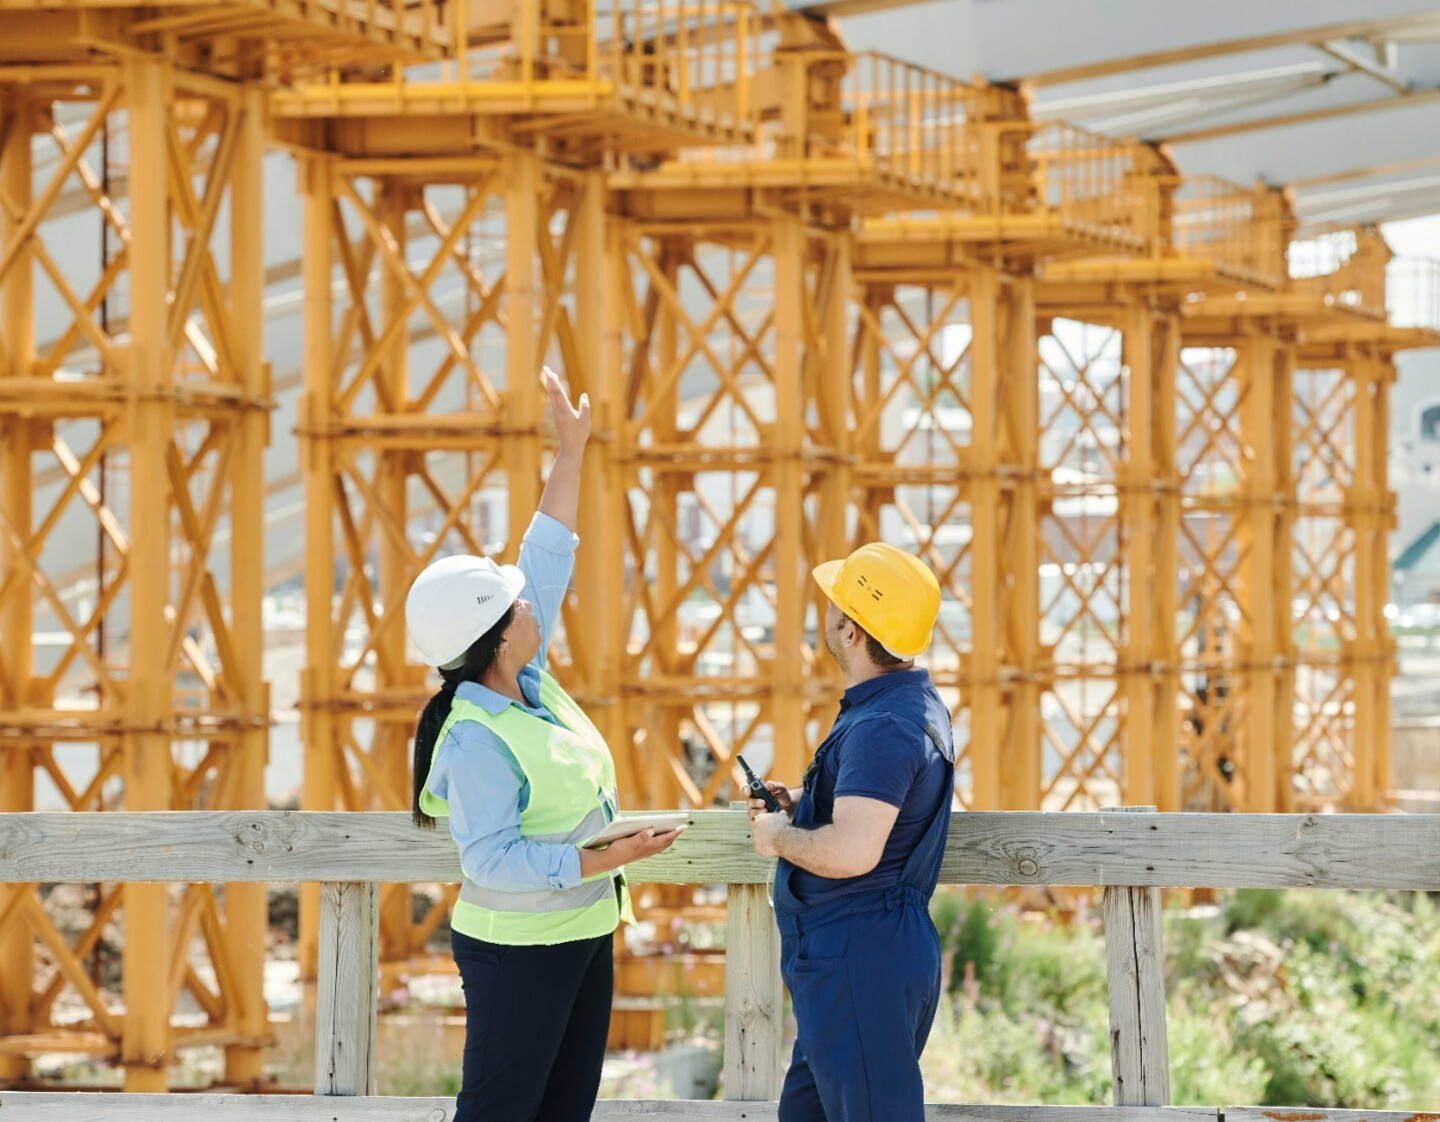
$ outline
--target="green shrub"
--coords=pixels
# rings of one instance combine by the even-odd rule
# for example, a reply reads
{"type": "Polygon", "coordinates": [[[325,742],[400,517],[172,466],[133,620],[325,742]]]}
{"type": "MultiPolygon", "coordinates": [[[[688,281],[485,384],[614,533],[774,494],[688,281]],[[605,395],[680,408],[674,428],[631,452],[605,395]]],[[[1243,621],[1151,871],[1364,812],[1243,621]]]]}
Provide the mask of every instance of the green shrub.
{"type": "MultiPolygon", "coordinates": [[[[1291,890],[1247,890],[1228,894],[1216,908],[1167,909],[1164,919],[1172,1100],[1179,1103],[1289,1105],[1360,1109],[1423,1109],[1440,1103],[1440,1011],[1432,998],[1440,988],[1440,942],[1435,903],[1423,894],[1389,896],[1291,890]]],[[[1093,924],[1063,925],[1020,915],[985,898],[937,895],[934,914],[945,945],[950,984],[924,1063],[930,1099],[975,1102],[1105,1103],[1111,1097],[1103,937],[1093,924]]]]}

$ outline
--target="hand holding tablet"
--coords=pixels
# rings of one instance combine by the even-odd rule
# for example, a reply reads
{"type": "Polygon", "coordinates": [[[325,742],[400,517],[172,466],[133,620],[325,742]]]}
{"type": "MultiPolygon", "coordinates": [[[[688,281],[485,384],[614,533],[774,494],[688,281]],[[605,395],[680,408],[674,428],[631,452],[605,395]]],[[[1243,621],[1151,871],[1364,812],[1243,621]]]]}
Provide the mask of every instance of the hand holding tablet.
{"type": "Polygon", "coordinates": [[[629,837],[651,828],[658,834],[670,832],[690,823],[690,814],[683,812],[664,812],[632,815],[618,818],[605,827],[595,838],[585,844],[584,848],[591,849],[600,848],[622,838],[629,837]]]}

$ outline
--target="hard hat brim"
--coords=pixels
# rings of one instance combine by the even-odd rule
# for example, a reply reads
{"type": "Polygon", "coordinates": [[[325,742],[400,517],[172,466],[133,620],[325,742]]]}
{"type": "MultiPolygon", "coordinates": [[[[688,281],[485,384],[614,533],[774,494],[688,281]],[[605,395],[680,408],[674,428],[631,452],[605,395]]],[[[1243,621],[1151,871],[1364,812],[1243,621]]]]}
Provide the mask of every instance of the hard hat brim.
{"type": "Polygon", "coordinates": [[[497,567],[504,578],[505,577],[510,588],[511,597],[510,602],[506,605],[507,609],[518,599],[526,584],[525,573],[517,565],[501,565],[497,567]]]}
{"type": "Polygon", "coordinates": [[[838,579],[844,564],[844,560],[833,560],[822,563],[812,570],[812,577],[828,599],[843,611],[848,610],[839,598],[837,589],[838,579]]]}

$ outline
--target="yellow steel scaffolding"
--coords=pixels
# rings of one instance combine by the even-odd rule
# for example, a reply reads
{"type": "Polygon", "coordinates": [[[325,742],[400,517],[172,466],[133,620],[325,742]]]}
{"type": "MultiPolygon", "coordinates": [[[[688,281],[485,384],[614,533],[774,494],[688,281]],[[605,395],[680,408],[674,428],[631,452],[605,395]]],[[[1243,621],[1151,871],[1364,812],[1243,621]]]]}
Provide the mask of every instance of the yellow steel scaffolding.
{"type": "MultiPolygon", "coordinates": [[[[959,80],[874,53],[852,54],[824,21],[722,0],[501,0],[64,7],[0,2],[0,806],[29,810],[43,774],[73,810],[261,806],[269,699],[261,676],[262,516],[269,373],[263,359],[260,161],[267,138],[297,158],[305,328],[298,435],[305,503],[304,807],[397,810],[408,806],[408,735],[431,684],[405,643],[400,607],[413,574],[441,551],[513,554],[538,496],[547,445],[535,372],[548,360],[596,402],[580,568],[555,665],[609,738],[630,805],[708,805],[734,796],[737,751],[793,783],[828,720],[839,684],[816,639],[821,606],[807,567],[877,536],[914,548],[939,574],[946,594],[931,665],[961,732],[960,801],[974,808],[1379,809],[1386,803],[1391,642],[1385,629],[1386,415],[1395,351],[1440,342],[1433,305],[1386,322],[1388,250],[1372,229],[1296,232],[1284,191],[1185,176],[1152,147],[1030,117],[1019,91],[959,80]],[[47,222],[88,210],[106,234],[93,276],[60,269],[46,241],[47,222]],[[75,518],[94,521],[100,562],[55,553],[75,518]]],[[[103,894],[87,931],[67,943],[34,888],[0,890],[0,1079],[22,1082],[41,1051],[88,1051],[124,1064],[127,1090],[161,1088],[177,1047],[225,1045],[228,1081],[249,1086],[262,1074],[264,898],[256,885],[131,888],[103,894]],[[124,921],[123,1013],[89,973],[103,926],[124,921]],[[200,1024],[171,1023],[182,990],[201,1008],[200,1024]]],[[[450,895],[417,912],[408,885],[382,893],[381,951],[387,986],[422,968],[450,895]]],[[[691,891],[650,886],[643,899],[660,942],[697,906],[691,891]]],[[[656,1043],[655,1007],[622,1005],[618,1040],[656,1043]]],[[[622,993],[676,983],[639,958],[621,964],[622,993]]],[[[302,901],[301,960],[313,969],[317,910],[313,890],[302,901]]],[[[684,960],[697,989],[715,982],[698,958],[684,960]]]]}

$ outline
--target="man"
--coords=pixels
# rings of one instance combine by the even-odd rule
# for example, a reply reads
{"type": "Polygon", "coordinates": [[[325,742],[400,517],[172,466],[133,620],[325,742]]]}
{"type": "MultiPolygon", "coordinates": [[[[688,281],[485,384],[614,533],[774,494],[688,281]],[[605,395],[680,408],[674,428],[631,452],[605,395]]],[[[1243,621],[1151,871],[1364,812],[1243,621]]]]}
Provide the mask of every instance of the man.
{"type": "Polygon", "coordinates": [[[798,1036],[779,1106],[779,1122],[923,1122],[923,1086],[918,1062],[936,1011],[940,986],[940,944],[927,910],[939,873],[951,810],[954,752],[949,714],[927,673],[912,661],[928,648],[941,597],[937,579],[917,557],[878,542],[813,570],[829,601],[824,622],[825,644],[842,670],[847,687],[834,728],[815,754],[800,789],[768,784],[784,812],[767,814],[760,799],[750,802],[754,848],[763,856],[778,857],[773,900],[781,935],[782,973],[793,1000],[798,1036]]]}

